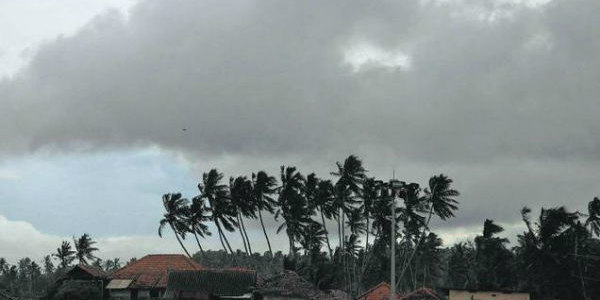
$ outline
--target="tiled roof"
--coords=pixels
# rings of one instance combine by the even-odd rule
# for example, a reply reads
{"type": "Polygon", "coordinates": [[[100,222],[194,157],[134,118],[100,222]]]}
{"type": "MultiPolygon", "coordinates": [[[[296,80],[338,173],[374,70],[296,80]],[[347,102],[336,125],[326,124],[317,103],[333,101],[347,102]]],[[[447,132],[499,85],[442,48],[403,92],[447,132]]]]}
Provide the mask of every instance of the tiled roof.
{"type": "Polygon", "coordinates": [[[168,272],[171,270],[183,271],[184,270],[202,270],[206,268],[186,256],[178,254],[157,254],[155,255],[148,255],[114,272],[110,275],[111,279],[129,279],[133,281],[130,287],[134,288],[138,288],[142,287],[147,288],[155,287],[162,288],[166,287],[168,272]]]}
{"type": "MultiPolygon", "coordinates": [[[[390,284],[386,282],[382,282],[371,288],[362,294],[357,298],[360,300],[374,300],[389,299],[390,294],[391,290],[390,284]]],[[[400,299],[402,298],[400,293],[396,293],[396,299],[400,299]]]]}
{"type": "Polygon", "coordinates": [[[84,264],[79,264],[72,269],[79,268],[88,273],[94,277],[106,277],[107,275],[107,273],[102,269],[98,267],[84,264]]]}

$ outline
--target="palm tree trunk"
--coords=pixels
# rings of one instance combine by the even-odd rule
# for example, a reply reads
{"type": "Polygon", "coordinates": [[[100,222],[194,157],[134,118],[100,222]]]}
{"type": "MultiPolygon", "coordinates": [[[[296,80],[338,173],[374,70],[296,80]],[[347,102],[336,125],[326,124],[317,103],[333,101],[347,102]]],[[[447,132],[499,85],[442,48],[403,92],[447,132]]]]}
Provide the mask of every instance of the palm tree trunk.
{"type": "Polygon", "coordinates": [[[431,219],[433,214],[433,206],[431,206],[426,224],[425,225],[423,231],[414,248],[411,254],[408,258],[408,259],[404,261],[404,265],[397,280],[397,286],[408,267],[405,265],[410,265],[412,260],[418,249],[418,248],[424,237],[431,219]]]}
{"type": "Polygon", "coordinates": [[[323,228],[324,228],[326,241],[330,257],[331,260],[332,258],[332,250],[330,244],[329,238],[328,237],[328,233],[325,222],[325,218],[323,212],[322,205],[320,211],[321,215],[323,228]]]}
{"type": "Polygon", "coordinates": [[[215,224],[217,227],[220,241],[226,253],[228,253],[228,250],[223,240],[223,234],[220,226],[218,222],[219,221],[215,219],[215,224]]]}
{"type": "Polygon", "coordinates": [[[288,234],[289,244],[289,254],[291,258],[295,257],[294,244],[293,238],[291,234],[288,226],[286,230],[287,236],[288,234]]]}
{"type": "Polygon", "coordinates": [[[262,214],[260,209],[258,210],[259,214],[259,217],[264,234],[268,245],[269,250],[269,254],[270,253],[272,257],[273,255],[273,254],[270,242],[264,225],[262,214]]]}
{"type": "Polygon", "coordinates": [[[189,258],[193,258],[192,257],[187,250],[183,244],[178,234],[178,233],[175,228],[172,224],[173,223],[169,223],[169,224],[173,231],[177,239],[177,240],[182,248],[189,258]]]}
{"type": "Polygon", "coordinates": [[[195,231],[193,233],[198,246],[202,254],[203,255],[204,255],[204,251],[200,243],[197,235],[195,231]]]}
{"type": "Polygon", "coordinates": [[[244,219],[243,221],[243,216],[240,215],[240,221],[247,244],[249,253],[249,255],[252,255],[253,253],[249,239],[247,233],[245,226],[244,219]]]}
{"type": "Polygon", "coordinates": [[[249,255],[248,247],[247,246],[246,239],[245,239],[242,227],[240,219],[240,215],[238,211],[237,217],[238,223],[238,227],[243,243],[244,248],[247,255],[249,255]]]}
{"type": "Polygon", "coordinates": [[[219,227],[219,231],[220,229],[223,238],[231,254],[234,254],[234,252],[231,247],[229,241],[228,243],[228,239],[227,239],[224,231],[220,228],[220,224],[218,222],[217,224],[219,227]]]}

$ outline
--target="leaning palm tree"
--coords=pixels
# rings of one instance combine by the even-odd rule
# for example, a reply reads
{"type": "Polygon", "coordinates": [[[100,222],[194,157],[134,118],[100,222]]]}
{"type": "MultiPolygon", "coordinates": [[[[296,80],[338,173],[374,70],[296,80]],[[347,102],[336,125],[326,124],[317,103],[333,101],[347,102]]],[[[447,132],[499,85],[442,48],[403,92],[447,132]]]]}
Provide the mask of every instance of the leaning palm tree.
{"type": "Polygon", "coordinates": [[[55,257],[59,260],[59,268],[64,269],[68,267],[72,262],[75,258],[74,253],[75,255],[75,251],[72,250],[72,248],[71,244],[67,241],[63,241],[60,247],[56,249],[56,253],[52,254],[55,257]]]}
{"type": "MultiPolygon", "coordinates": [[[[410,266],[418,248],[422,241],[425,237],[428,230],[430,221],[433,215],[437,216],[442,220],[446,220],[449,218],[454,217],[454,211],[459,208],[457,207],[458,201],[454,198],[460,196],[459,192],[451,187],[452,180],[443,174],[429,178],[428,187],[424,190],[425,196],[421,199],[415,200],[415,202],[423,202],[428,208],[429,211],[427,219],[425,223],[422,227],[422,231],[420,236],[417,240],[414,248],[410,255],[404,261],[404,265],[401,270],[396,285],[399,284],[407,269],[410,266]]],[[[418,185],[412,184],[415,188],[412,189],[418,189],[418,185]]],[[[409,189],[412,185],[408,185],[409,189]]],[[[409,196],[411,193],[407,193],[409,196]]]]}
{"type": "Polygon", "coordinates": [[[345,231],[345,215],[351,211],[353,206],[357,203],[357,197],[361,195],[362,191],[362,186],[365,176],[366,171],[362,164],[362,162],[357,156],[351,155],[344,160],[344,163],[336,162],[337,169],[338,170],[330,174],[339,178],[335,184],[336,205],[339,211],[338,220],[340,249],[344,249],[345,231]]]}
{"type": "Polygon", "coordinates": [[[281,186],[279,187],[278,208],[275,214],[275,220],[283,216],[284,222],[277,228],[277,233],[281,232],[285,227],[289,242],[289,253],[292,258],[295,254],[294,240],[301,235],[304,225],[311,221],[310,216],[303,193],[305,178],[297,171],[295,167],[289,167],[281,166],[281,186]]]}
{"type": "Polygon", "coordinates": [[[192,203],[186,211],[185,216],[185,220],[188,226],[189,232],[193,234],[197,243],[198,247],[202,254],[204,254],[203,246],[202,247],[198,237],[204,238],[212,235],[206,223],[211,220],[208,214],[208,209],[205,204],[204,200],[200,197],[195,197],[192,199],[192,203]]]}
{"type": "Polygon", "coordinates": [[[276,191],[276,178],[268,175],[265,171],[260,171],[255,174],[252,174],[252,186],[253,202],[256,207],[260,221],[262,229],[266,239],[270,254],[273,255],[271,246],[264,224],[262,213],[262,211],[266,211],[270,213],[274,213],[274,206],[278,203],[271,197],[276,191]]]}
{"type": "Polygon", "coordinates": [[[75,247],[75,255],[79,262],[88,265],[88,260],[93,260],[97,258],[92,253],[99,250],[92,245],[96,244],[96,241],[93,241],[90,236],[86,232],[82,236],[77,239],[73,238],[73,240],[75,247]]]}
{"type": "Polygon", "coordinates": [[[182,239],[185,239],[185,233],[190,231],[183,218],[187,210],[188,200],[182,197],[181,193],[169,193],[162,196],[163,204],[165,211],[162,218],[159,222],[158,234],[162,239],[162,231],[167,224],[170,226],[173,231],[178,242],[186,254],[191,258],[190,254],[182,242],[182,239]]]}
{"type": "Polygon", "coordinates": [[[326,219],[330,220],[338,215],[334,203],[335,200],[334,195],[334,189],[333,185],[330,180],[320,180],[317,187],[317,192],[314,200],[317,207],[319,211],[324,232],[325,232],[325,240],[328,248],[329,254],[330,259],[333,258],[333,254],[332,249],[330,243],[328,231],[326,225],[326,219]]]}
{"type": "Polygon", "coordinates": [[[240,176],[236,178],[230,178],[230,192],[232,204],[236,209],[238,226],[240,230],[240,234],[247,254],[250,255],[253,253],[244,223],[244,217],[249,218],[256,218],[256,207],[253,200],[252,193],[252,183],[244,176],[240,176]]]}
{"type": "Polygon", "coordinates": [[[203,182],[197,185],[201,193],[200,197],[207,200],[210,206],[211,218],[216,225],[221,243],[226,252],[229,251],[232,255],[234,253],[226,236],[225,235],[224,230],[231,232],[238,226],[236,219],[237,213],[236,208],[232,205],[228,187],[222,184],[223,174],[218,172],[215,168],[206,173],[203,174],[203,182]]]}

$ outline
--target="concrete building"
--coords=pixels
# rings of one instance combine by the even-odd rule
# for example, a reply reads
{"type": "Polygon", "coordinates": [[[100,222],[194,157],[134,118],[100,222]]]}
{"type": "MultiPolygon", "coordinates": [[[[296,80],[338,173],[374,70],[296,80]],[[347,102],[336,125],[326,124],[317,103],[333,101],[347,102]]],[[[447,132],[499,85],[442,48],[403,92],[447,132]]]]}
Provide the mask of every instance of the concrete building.
{"type": "Polygon", "coordinates": [[[530,293],[526,292],[506,291],[485,291],[479,290],[457,289],[447,289],[448,293],[448,300],[530,300],[530,293]]]}

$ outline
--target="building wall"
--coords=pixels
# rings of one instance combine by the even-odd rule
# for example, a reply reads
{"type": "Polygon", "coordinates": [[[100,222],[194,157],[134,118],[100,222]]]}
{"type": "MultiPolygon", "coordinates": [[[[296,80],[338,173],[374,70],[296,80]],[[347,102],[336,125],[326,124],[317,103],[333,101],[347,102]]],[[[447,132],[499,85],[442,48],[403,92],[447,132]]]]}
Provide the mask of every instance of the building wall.
{"type": "Polygon", "coordinates": [[[110,290],[109,294],[111,299],[118,299],[127,300],[131,299],[131,294],[130,290],[110,290]]]}
{"type": "Polygon", "coordinates": [[[483,291],[473,291],[453,290],[449,290],[449,300],[530,300],[530,295],[527,293],[509,293],[505,292],[483,291]]]}

